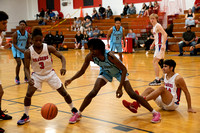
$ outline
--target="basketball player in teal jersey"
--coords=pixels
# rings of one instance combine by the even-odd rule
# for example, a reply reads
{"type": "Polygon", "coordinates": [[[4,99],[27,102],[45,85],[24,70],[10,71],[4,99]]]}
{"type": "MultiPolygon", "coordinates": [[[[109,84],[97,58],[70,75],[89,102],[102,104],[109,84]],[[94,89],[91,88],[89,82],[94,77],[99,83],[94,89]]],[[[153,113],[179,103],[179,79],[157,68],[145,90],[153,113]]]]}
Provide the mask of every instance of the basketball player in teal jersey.
{"type": "Polygon", "coordinates": [[[107,41],[108,47],[110,47],[110,51],[116,52],[115,51],[116,49],[119,55],[120,60],[122,61],[122,45],[121,41],[123,38],[123,43],[125,46],[125,30],[121,25],[121,18],[117,17],[115,19],[115,26],[111,27],[108,31],[107,37],[107,41]],[[109,44],[109,38],[110,40],[110,46],[109,44]]]}
{"type": "MultiPolygon", "coordinates": [[[[23,20],[22,19],[19,23],[19,30],[16,31],[13,35],[13,41],[12,50],[13,56],[15,59],[17,63],[16,69],[16,73],[15,82],[18,86],[20,84],[19,71],[20,73],[21,59],[22,61],[24,66],[24,53],[25,49],[29,47],[30,41],[30,37],[31,39],[30,35],[25,29],[27,25],[25,21],[23,20]]],[[[28,80],[25,74],[25,71],[24,73],[25,77],[24,78],[25,82],[28,82],[28,80]]]]}
{"type": "MultiPolygon", "coordinates": [[[[1,32],[6,31],[7,27],[7,21],[8,23],[7,19],[9,18],[7,14],[5,12],[1,11],[0,12],[0,50],[5,49],[10,47],[10,44],[7,44],[3,46],[2,44],[3,40],[3,33],[1,32]]],[[[5,112],[1,110],[1,105],[2,97],[4,92],[1,84],[1,80],[0,82],[0,120],[7,120],[12,119],[12,117],[6,114],[3,113],[5,112]]],[[[0,133],[3,133],[4,131],[4,129],[0,128],[0,133]]]]}
{"type": "Polygon", "coordinates": [[[155,111],[144,98],[136,94],[133,90],[127,77],[128,75],[126,67],[123,64],[113,53],[107,50],[105,50],[105,45],[102,40],[98,39],[92,39],[88,41],[88,47],[90,50],[90,52],[86,57],[82,67],[73,77],[65,81],[65,86],[69,85],[72,81],[78,78],[84,74],[90,63],[90,61],[92,61],[96,64],[100,66],[100,72],[95,84],[92,90],[85,98],[79,110],[79,112],[75,113],[70,120],[70,123],[75,123],[79,120],[81,116],[81,112],[89,105],[92,100],[97,94],[102,87],[108,82],[112,82],[113,77],[115,77],[120,83],[118,88],[116,92],[116,97],[119,98],[123,95],[122,86],[125,90],[132,99],[137,99],[142,106],[143,106],[151,112],[153,113],[153,118],[151,122],[156,123],[160,121],[160,113],[155,111]]]}

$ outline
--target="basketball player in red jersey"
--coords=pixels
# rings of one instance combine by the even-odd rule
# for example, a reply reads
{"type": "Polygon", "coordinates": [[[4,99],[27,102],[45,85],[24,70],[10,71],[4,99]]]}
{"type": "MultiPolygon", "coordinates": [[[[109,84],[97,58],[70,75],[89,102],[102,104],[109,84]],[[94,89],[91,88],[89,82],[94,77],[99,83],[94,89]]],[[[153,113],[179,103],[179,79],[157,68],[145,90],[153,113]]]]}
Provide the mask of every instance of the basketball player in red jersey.
{"type": "Polygon", "coordinates": [[[28,114],[31,103],[31,99],[36,90],[41,91],[42,87],[42,83],[46,81],[51,87],[53,89],[57,90],[63,97],[70,107],[72,112],[72,113],[76,113],[77,109],[73,106],[72,100],[70,96],[66,91],[63,86],[62,82],[56,74],[52,67],[52,59],[50,54],[52,53],[53,54],[61,60],[62,64],[62,68],[60,69],[60,73],[61,75],[65,75],[66,71],[66,61],[63,55],[57,51],[56,50],[53,46],[48,46],[47,44],[43,43],[42,44],[43,39],[43,35],[41,29],[36,27],[33,31],[32,35],[33,45],[29,47],[30,48],[26,50],[24,54],[25,56],[25,71],[28,79],[28,83],[29,83],[27,92],[24,101],[24,106],[25,112],[22,117],[17,123],[18,125],[22,125],[30,121],[29,118],[29,114],[28,114]],[[33,71],[32,75],[30,77],[30,64],[31,64],[33,71]]]}
{"type": "MultiPolygon", "coordinates": [[[[8,23],[7,19],[9,18],[7,14],[5,12],[1,11],[0,12],[0,50],[5,49],[11,47],[11,44],[7,44],[3,46],[2,44],[3,40],[3,33],[1,32],[6,31],[7,27],[7,21],[8,23]]],[[[7,120],[12,119],[12,117],[6,114],[3,113],[5,112],[1,110],[1,105],[2,97],[4,92],[1,84],[1,80],[0,82],[0,120],[7,120]]],[[[4,129],[0,128],[0,132],[3,133],[4,131],[4,129]]]]}
{"type": "Polygon", "coordinates": [[[149,83],[150,86],[159,85],[161,85],[161,79],[159,77],[159,65],[160,65],[162,69],[162,66],[165,54],[166,46],[167,34],[163,28],[158,22],[158,15],[156,14],[151,14],[149,18],[150,18],[150,21],[153,26],[153,29],[154,41],[150,47],[150,49],[153,49],[155,47],[154,57],[153,61],[153,65],[155,73],[155,78],[156,76],[155,80],[149,83]]]}
{"type": "MultiPolygon", "coordinates": [[[[196,112],[197,111],[193,110],[191,102],[191,97],[185,82],[183,78],[177,73],[175,73],[176,62],[174,60],[170,59],[166,60],[165,60],[163,64],[163,72],[165,73],[164,78],[164,86],[159,87],[159,88],[154,90],[153,88],[149,87],[141,94],[147,101],[152,100],[154,100],[159,107],[164,110],[169,110],[167,111],[175,110],[179,105],[181,95],[181,91],[183,91],[185,95],[188,107],[187,111],[189,112],[196,113],[196,112]]],[[[123,100],[123,105],[131,111],[131,108],[138,109],[138,105],[137,102],[130,103],[125,100],[123,100]]]]}

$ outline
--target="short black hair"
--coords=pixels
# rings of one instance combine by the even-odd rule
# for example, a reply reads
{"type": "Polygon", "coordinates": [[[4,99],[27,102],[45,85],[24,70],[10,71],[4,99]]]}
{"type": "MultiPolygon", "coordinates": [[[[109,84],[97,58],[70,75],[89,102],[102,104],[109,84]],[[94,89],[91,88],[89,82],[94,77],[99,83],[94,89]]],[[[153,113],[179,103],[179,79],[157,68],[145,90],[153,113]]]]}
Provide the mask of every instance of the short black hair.
{"type": "Polygon", "coordinates": [[[32,36],[32,40],[35,36],[39,35],[43,37],[42,31],[40,27],[36,27],[33,29],[32,36]]]}
{"type": "Polygon", "coordinates": [[[3,21],[8,19],[9,18],[7,14],[8,13],[3,12],[5,11],[0,11],[0,21],[3,21]]]}
{"type": "Polygon", "coordinates": [[[27,27],[27,24],[25,20],[21,20],[20,22],[19,20],[19,24],[24,23],[27,27]]]}
{"type": "Polygon", "coordinates": [[[170,59],[166,59],[166,61],[165,59],[163,64],[170,66],[168,67],[173,67],[173,70],[172,71],[174,72],[176,66],[176,62],[174,60],[170,59]]]}
{"type": "Polygon", "coordinates": [[[92,48],[94,50],[100,50],[102,53],[103,55],[105,52],[105,46],[104,42],[100,39],[93,38],[95,39],[90,39],[87,44],[88,46],[88,48],[92,48]]]}
{"type": "Polygon", "coordinates": [[[118,21],[122,22],[121,21],[121,18],[119,17],[115,17],[115,22],[118,21]]]}

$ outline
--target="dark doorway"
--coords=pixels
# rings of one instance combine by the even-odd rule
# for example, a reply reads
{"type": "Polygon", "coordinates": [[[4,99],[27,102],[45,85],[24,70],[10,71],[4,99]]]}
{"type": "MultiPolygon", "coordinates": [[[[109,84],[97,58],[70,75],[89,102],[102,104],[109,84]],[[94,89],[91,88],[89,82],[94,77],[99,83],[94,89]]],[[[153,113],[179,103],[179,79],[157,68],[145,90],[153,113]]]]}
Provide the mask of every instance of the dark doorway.
{"type": "Polygon", "coordinates": [[[83,5],[86,6],[93,6],[93,0],[83,0],[83,5]]]}
{"type": "Polygon", "coordinates": [[[55,9],[54,6],[54,0],[46,0],[46,5],[47,9],[54,10],[55,9]]]}

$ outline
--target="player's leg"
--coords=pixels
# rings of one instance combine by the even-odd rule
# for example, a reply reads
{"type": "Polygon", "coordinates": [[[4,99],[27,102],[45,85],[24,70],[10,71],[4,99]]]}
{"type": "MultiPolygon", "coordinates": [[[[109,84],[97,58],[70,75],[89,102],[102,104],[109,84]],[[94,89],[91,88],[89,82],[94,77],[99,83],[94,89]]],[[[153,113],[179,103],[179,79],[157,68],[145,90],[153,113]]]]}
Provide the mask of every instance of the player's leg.
{"type": "Polygon", "coordinates": [[[24,113],[20,120],[16,123],[19,125],[21,125],[25,124],[25,123],[30,121],[29,118],[29,111],[31,103],[31,99],[33,95],[37,89],[36,87],[28,85],[28,89],[26,95],[24,99],[24,113]]]}
{"type": "Polygon", "coordinates": [[[126,91],[129,96],[133,99],[137,100],[140,104],[151,112],[152,112],[153,116],[153,120],[152,118],[151,122],[156,123],[160,122],[161,118],[160,113],[154,110],[146,100],[141,96],[140,96],[134,92],[131,86],[129,81],[125,81],[124,84],[125,91],[126,91]]]}
{"type": "Polygon", "coordinates": [[[102,78],[97,78],[96,82],[95,83],[94,87],[90,93],[86,96],[82,104],[81,105],[80,109],[79,109],[78,113],[75,113],[75,115],[71,117],[72,118],[68,121],[71,123],[76,123],[79,119],[80,121],[81,113],[89,104],[90,104],[92,100],[97,94],[101,88],[102,87],[108,82],[106,81],[102,78]]]}
{"type": "Polygon", "coordinates": [[[119,57],[122,62],[122,52],[117,53],[119,54],[119,57]]]}
{"type": "Polygon", "coordinates": [[[5,115],[3,110],[2,112],[1,105],[2,97],[4,93],[1,83],[1,80],[0,82],[0,120],[7,120],[12,119],[12,117],[6,114],[5,115]]]}
{"type": "Polygon", "coordinates": [[[17,64],[16,67],[16,74],[15,81],[18,86],[20,84],[20,80],[19,75],[21,64],[21,59],[18,57],[15,58],[17,64]]]}
{"type": "Polygon", "coordinates": [[[24,58],[20,59],[22,60],[24,67],[24,82],[26,82],[27,84],[28,80],[25,72],[25,65],[24,58]]]}
{"type": "Polygon", "coordinates": [[[56,90],[58,91],[60,95],[62,95],[66,102],[67,102],[71,109],[71,112],[74,114],[78,112],[78,111],[73,105],[73,103],[71,97],[64,88],[62,83],[62,86],[58,89],[56,90]]]}
{"type": "Polygon", "coordinates": [[[156,78],[155,79],[155,80],[149,83],[150,86],[159,85],[161,85],[161,81],[159,79],[159,63],[160,59],[159,59],[155,57],[154,57],[153,61],[153,65],[156,78]]]}

